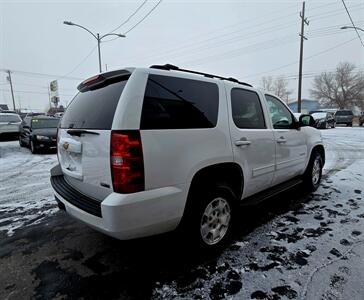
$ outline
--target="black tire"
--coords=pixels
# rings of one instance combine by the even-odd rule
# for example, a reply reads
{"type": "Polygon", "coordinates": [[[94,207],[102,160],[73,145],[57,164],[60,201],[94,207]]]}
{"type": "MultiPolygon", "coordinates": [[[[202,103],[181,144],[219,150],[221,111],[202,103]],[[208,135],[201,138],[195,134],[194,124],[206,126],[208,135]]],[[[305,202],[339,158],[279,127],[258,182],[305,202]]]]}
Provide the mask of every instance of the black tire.
{"type": "Polygon", "coordinates": [[[354,125],[352,123],[348,123],[348,126],[351,127],[354,125]]]}
{"type": "Polygon", "coordinates": [[[19,137],[19,143],[20,147],[25,147],[25,145],[21,138],[20,134],[19,137]]]}
{"type": "Polygon", "coordinates": [[[211,251],[219,249],[230,239],[236,211],[236,197],[230,188],[224,184],[216,184],[196,189],[189,196],[189,197],[179,229],[184,241],[188,243],[192,243],[198,246],[200,250],[204,250],[211,251]],[[214,238],[212,232],[222,232],[213,242],[214,238]],[[206,213],[211,210],[208,208],[214,208],[211,215],[206,213]],[[203,237],[203,226],[205,229],[206,235],[203,237]],[[222,210],[218,209],[221,205],[224,206],[222,210]],[[228,219],[226,227],[223,223],[226,223],[226,219],[228,219]],[[210,215],[210,219],[206,216],[210,215]]]}
{"type": "Polygon", "coordinates": [[[32,154],[36,154],[38,151],[36,143],[32,140],[30,142],[30,149],[32,153],[32,154]]]}
{"type": "Polygon", "coordinates": [[[310,160],[306,170],[303,176],[303,182],[306,189],[310,192],[316,191],[320,184],[322,176],[323,162],[322,157],[320,153],[316,151],[315,151],[313,152],[312,152],[310,160]],[[318,173],[316,172],[317,168],[319,166],[318,173]],[[315,167],[315,172],[314,170],[315,167]]]}
{"type": "Polygon", "coordinates": [[[335,121],[332,126],[332,128],[335,128],[335,121]]]}

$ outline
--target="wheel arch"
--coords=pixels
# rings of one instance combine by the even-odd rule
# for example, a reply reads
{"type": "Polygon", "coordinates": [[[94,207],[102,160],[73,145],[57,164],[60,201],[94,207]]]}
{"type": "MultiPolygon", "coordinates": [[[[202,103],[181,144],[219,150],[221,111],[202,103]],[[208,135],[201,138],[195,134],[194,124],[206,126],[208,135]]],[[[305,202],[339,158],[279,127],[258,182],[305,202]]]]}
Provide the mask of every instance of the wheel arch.
{"type": "Polygon", "coordinates": [[[236,199],[240,200],[241,198],[244,186],[244,176],[243,171],[240,165],[234,162],[225,162],[206,166],[200,169],[193,175],[189,188],[188,194],[187,201],[191,198],[190,195],[197,189],[202,186],[210,184],[213,182],[219,184],[227,184],[230,188],[236,198],[236,199]]]}
{"type": "Polygon", "coordinates": [[[323,166],[325,163],[325,150],[323,145],[321,144],[317,144],[319,145],[315,145],[311,150],[310,157],[311,160],[312,154],[315,152],[317,152],[321,155],[322,159],[323,166]]]}

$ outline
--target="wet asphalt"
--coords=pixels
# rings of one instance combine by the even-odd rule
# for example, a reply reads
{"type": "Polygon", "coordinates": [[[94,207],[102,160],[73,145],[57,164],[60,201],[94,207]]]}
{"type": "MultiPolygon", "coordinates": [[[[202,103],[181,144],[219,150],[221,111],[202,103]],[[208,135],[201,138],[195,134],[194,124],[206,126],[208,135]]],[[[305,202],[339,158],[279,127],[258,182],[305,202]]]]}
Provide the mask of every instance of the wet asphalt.
{"type": "Polygon", "coordinates": [[[244,299],[364,299],[364,128],[341,128],[322,130],[327,153],[327,160],[321,186],[314,194],[308,194],[299,186],[256,206],[241,208],[238,214],[239,221],[234,230],[233,239],[225,248],[213,253],[201,253],[191,245],[183,244],[176,235],[170,234],[130,241],[119,241],[97,232],[73,219],[57,209],[49,185],[49,169],[57,162],[54,152],[31,155],[29,149],[19,148],[17,141],[0,141],[0,299],[172,299],[223,299],[227,298],[244,299]]]}

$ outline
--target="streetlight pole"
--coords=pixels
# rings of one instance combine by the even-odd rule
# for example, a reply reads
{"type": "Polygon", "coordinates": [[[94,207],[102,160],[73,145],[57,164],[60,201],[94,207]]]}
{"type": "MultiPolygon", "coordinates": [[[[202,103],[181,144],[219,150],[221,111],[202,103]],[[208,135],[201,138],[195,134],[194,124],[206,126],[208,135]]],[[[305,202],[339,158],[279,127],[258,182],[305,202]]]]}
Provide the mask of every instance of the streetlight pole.
{"type": "Polygon", "coordinates": [[[85,30],[93,36],[97,41],[98,52],[99,68],[100,73],[102,72],[101,55],[101,48],[100,46],[102,39],[108,36],[126,37],[126,36],[122,34],[112,33],[108,33],[101,36],[100,35],[99,33],[95,34],[91,31],[85,27],[75,23],[68,21],[67,21],[62,22],[66,25],[79,27],[80,28],[85,30]]]}
{"type": "Polygon", "coordinates": [[[360,28],[361,27],[351,26],[344,26],[339,29],[353,29],[360,30],[364,32],[364,29],[360,28]]]}

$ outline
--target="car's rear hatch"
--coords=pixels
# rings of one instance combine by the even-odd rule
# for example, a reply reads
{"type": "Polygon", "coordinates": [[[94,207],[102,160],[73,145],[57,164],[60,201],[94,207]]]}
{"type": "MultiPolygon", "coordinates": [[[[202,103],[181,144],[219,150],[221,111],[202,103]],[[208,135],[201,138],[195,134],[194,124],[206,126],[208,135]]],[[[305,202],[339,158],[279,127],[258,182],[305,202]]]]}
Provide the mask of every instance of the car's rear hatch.
{"type": "Polygon", "coordinates": [[[19,132],[19,127],[21,123],[21,118],[16,115],[7,114],[4,114],[0,115],[0,133],[12,133],[19,132]]]}
{"type": "Polygon", "coordinates": [[[74,98],[68,107],[61,121],[58,136],[58,158],[62,171],[67,182],[77,190],[83,194],[101,201],[109,194],[113,191],[113,189],[110,166],[110,148],[111,130],[115,112],[119,102],[121,95],[131,73],[125,70],[119,70],[101,74],[86,80],[78,86],[79,93],[74,98]]]}

